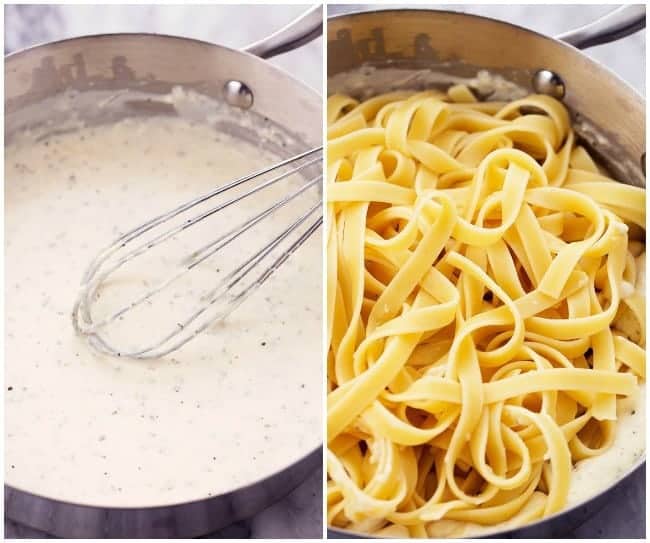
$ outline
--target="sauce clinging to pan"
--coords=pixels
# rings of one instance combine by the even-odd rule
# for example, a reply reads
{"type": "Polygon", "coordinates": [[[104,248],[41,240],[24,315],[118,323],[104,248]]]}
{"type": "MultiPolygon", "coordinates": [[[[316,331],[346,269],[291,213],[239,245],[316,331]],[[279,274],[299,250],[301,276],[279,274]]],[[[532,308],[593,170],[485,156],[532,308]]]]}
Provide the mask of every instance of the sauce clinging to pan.
{"type": "MultiPolygon", "coordinates": [[[[260,480],[297,460],[317,447],[321,439],[320,370],[321,321],[320,310],[321,260],[319,234],[314,236],[256,293],[244,303],[219,332],[203,335],[166,359],[145,362],[107,358],[94,353],[82,338],[74,336],[69,315],[85,267],[98,250],[127,228],[227,181],[276,161],[270,154],[204,126],[170,118],[154,118],[80,130],[35,141],[16,142],[6,150],[6,403],[6,481],[10,486],[59,500],[103,506],[155,506],[205,498],[260,480]]],[[[233,214],[224,216],[226,221],[237,219],[233,214]]]]}

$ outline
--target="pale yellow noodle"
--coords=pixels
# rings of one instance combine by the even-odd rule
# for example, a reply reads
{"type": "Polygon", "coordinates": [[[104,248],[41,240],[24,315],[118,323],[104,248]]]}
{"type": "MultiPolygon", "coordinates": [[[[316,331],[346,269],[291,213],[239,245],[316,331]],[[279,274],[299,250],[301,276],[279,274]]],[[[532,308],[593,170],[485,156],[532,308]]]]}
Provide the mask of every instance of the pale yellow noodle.
{"type": "Polygon", "coordinates": [[[573,463],[602,453],[613,441],[616,432],[617,398],[631,395],[645,376],[645,302],[640,269],[645,263],[645,241],[638,227],[645,228],[645,190],[610,180],[576,141],[565,106],[550,97],[533,95],[510,103],[479,103],[468,88],[456,84],[448,92],[390,93],[363,102],[339,94],[328,98],[327,269],[328,372],[328,520],[331,525],[383,536],[421,537],[446,535],[458,524],[515,526],[552,514],[565,507],[573,463]]]}

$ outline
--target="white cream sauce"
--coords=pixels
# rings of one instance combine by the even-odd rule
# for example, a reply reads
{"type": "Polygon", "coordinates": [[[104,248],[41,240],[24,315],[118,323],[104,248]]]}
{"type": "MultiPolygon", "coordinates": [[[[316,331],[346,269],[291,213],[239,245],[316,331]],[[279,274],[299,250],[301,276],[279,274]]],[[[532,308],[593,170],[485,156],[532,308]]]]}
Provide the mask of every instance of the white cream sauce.
{"type": "MultiPolygon", "coordinates": [[[[328,78],[328,94],[339,93],[348,94],[361,99],[367,99],[375,95],[396,90],[411,89],[445,88],[452,84],[463,84],[474,90],[480,96],[489,96],[491,100],[500,100],[511,101],[525,97],[530,91],[506,79],[500,75],[484,70],[479,70],[475,77],[461,77],[433,69],[408,69],[393,67],[387,67],[377,68],[368,64],[352,70],[333,75],[328,78]]],[[[440,68],[446,66],[442,64],[440,68]]]]}
{"type": "MultiPolygon", "coordinates": [[[[618,400],[616,436],[610,448],[600,455],[580,461],[573,467],[567,499],[566,509],[579,505],[605,491],[629,472],[637,462],[641,460],[645,453],[645,382],[637,390],[635,395],[618,400]]],[[[483,526],[478,524],[448,520],[442,520],[431,524],[428,530],[430,537],[448,537],[463,538],[486,535],[515,528],[528,523],[528,519],[517,519],[493,526],[483,526]]],[[[534,517],[531,522],[542,520],[534,517]]]]}
{"type": "Polygon", "coordinates": [[[567,504],[568,507],[579,504],[605,490],[630,471],[633,465],[641,459],[645,452],[645,383],[641,383],[634,396],[618,400],[616,435],[613,445],[601,455],[578,462],[572,472],[567,504]]]}
{"type": "MultiPolygon", "coordinates": [[[[6,297],[5,441],[6,483],[20,489],[59,500],[103,506],[156,506],[206,498],[259,480],[287,466],[316,448],[322,440],[321,421],[321,234],[317,233],[225,322],[164,359],[144,362],[98,355],[72,329],[70,314],[83,272],[92,257],[121,232],[218,185],[278,160],[254,146],[215,132],[210,126],[161,117],[84,129],[35,141],[19,141],[7,148],[5,157],[6,297]]],[[[133,337],[154,332],[176,309],[171,306],[130,327],[133,337]]],[[[239,207],[221,215],[222,226],[210,226],[212,233],[251,214],[252,209],[239,207]]],[[[204,269],[192,279],[194,287],[212,286],[215,276],[204,269]]],[[[129,269],[132,278],[152,271],[143,263],[129,269]]],[[[256,241],[250,239],[233,248],[241,252],[256,241]]],[[[220,262],[227,268],[228,256],[220,262]]]]}

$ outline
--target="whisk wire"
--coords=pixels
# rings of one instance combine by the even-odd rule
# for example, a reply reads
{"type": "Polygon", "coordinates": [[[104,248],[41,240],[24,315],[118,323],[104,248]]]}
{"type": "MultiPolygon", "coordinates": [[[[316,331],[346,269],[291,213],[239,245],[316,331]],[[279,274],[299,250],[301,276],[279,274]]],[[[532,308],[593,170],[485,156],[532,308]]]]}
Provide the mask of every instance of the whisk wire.
{"type": "MultiPolygon", "coordinates": [[[[296,198],[321,180],[314,178],[299,189],[274,204],[252,218],[240,224],[213,242],[192,253],[188,258],[190,262],[185,264],[184,268],[173,274],[133,301],[116,311],[110,316],[85,328],[86,332],[94,333],[123,316],[128,312],[150,299],[187,273],[246,232],[251,227],[257,224],[277,210],[296,198]],[[200,254],[208,248],[213,248],[204,254],[200,254]]],[[[283,240],[292,230],[285,230],[278,242],[283,240]]],[[[99,282],[93,281],[95,289],[99,286],[99,282]]],[[[90,289],[89,296],[94,296],[94,290],[90,289]]]]}
{"type": "Polygon", "coordinates": [[[243,289],[234,295],[231,290],[238,285],[248,274],[286,238],[321,207],[318,203],[286,229],[270,244],[251,257],[243,264],[222,280],[205,305],[183,321],[161,339],[141,349],[130,351],[115,351],[102,337],[95,333],[91,334],[98,342],[105,352],[119,356],[138,358],[158,358],[176,350],[204,331],[215,322],[225,318],[240,305],[243,301],[266,281],[276,269],[286,261],[322,224],[322,216],[313,222],[299,238],[295,241],[251,282],[243,289]],[[187,328],[219,301],[224,301],[224,307],[217,313],[209,318],[197,328],[191,329],[187,328]],[[180,334],[185,330],[189,330],[188,334],[166,348],[162,348],[167,342],[180,334]]]}
{"type": "Polygon", "coordinates": [[[171,331],[155,342],[150,342],[145,348],[129,349],[116,348],[98,332],[136,307],[150,300],[180,278],[217,253],[245,233],[319,183],[320,177],[313,178],[252,217],[245,220],[180,261],[181,268],[106,318],[93,323],[91,307],[96,295],[111,274],[127,263],[182,232],[227,208],[321,161],[320,146],[228,183],[156,217],[122,235],[113,243],[100,252],[92,262],[83,278],[81,290],[73,309],[73,324],[78,333],[86,335],[91,345],[99,351],[107,354],[137,358],[152,358],[164,356],[176,350],[204,331],[213,323],[226,317],[271,276],[322,224],[322,214],[314,221],[252,280],[248,278],[274,251],[315,214],[321,210],[322,199],[288,225],[268,243],[219,280],[218,284],[199,298],[203,305],[184,319],[179,319],[171,331]],[[289,169],[171,228],[128,251],[103,270],[102,266],[115,254],[157,227],[165,224],[185,212],[213,198],[286,166],[289,169]],[[207,311],[216,307],[217,311],[207,311]]]}
{"type": "Polygon", "coordinates": [[[293,193],[280,200],[275,204],[269,207],[257,215],[252,219],[241,224],[236,228],[230,231],[229,234],[233,234],[234,237],[230,238],[222,244],[218,240],[206,245],[194,253],[199,257],[188,265],[190,268],[200,264],[208,258],[212,256],[219,250],[238,237],[248,229],[254,226],[273,213],[288,203],[301,195],[307,190],[312,187],[317,183],[320,182],[320,178],[314,178],[299,189],[293,193]],[[212,247],[212,249],[201,256],[200,253],[212,247]]]}
{"type": "MultiPolygon", "coordinates": [[[[285,172],[246,192],[206,211],[194,218],[188,220],[177,226],[166,231],[132,250],[121,258],[110,268],[93,280],[98,284],[107,277],[132,259],[143,254],[186,229],[200,222],[222,210],[294,174],[311,165],[319,160],[311,160],[289,171],[285,172]]],[[[90,280],[100,265],[117,250],[123,248],[137,237],[130,237],[127,241],[115,241],[109,248],[116,247],[108,252],[105,257],[101,259],[97,265],[93,264],[95,272],[90,275],[86,274],[88,284],[90,280]]],[[[169,219],[176,217],[179,213],[174,210],[169,214],[169,219]]],[[[203,198],[194,205],[199,205],[210,198],[203,198]]],[[[154,225],[138,234],[141,235],[151,230],[154,225]]],[[[253,177],[247,176],[245,180],[250,181],[253,177]]],[[[230,188],[243,184],[240,182],[230,188]]],[[[165,221],[160,221],[156,226],[161,224],[165,221]]],[[[176,209],[187,206],[185,204],[176,209]]],[[[213,197],[221,193],[215,193],[213,197]]]]}
{"type": "MultiPolygon", "coordinates": [[[[144,223],[122,235],[112,244],[107,249],[122,243],[128,243],[140,235],[163,222],[171,219],[193,207],[202,203],[226,191],[237,187],[249,181],[281,168],[285,166],[322,151],[322,146],[320,146],[283,160],[268,167],[264,168],[220,186],[213,190],[189,201],[144,223]]],[[[304,168],[305,164],[296,169],[298,170],[304,168]]]]}

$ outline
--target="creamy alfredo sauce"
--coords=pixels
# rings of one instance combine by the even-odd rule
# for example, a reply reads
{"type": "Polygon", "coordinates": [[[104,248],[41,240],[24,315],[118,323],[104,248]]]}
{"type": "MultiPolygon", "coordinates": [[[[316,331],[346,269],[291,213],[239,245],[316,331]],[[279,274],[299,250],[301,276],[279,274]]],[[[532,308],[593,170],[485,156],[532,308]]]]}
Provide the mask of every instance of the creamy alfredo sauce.
{"type": "MultiPolygon", "coordinates": [[[[257,148],[215,132],[212,128],[170,118],[155,118],[81,130],[36,141],[16,143],[6,149],[5,213],[6,239],[6,484],[58,500],[105,506],[155,506],[205,498],[257,481],[296,461],[319,445],[321,438],[321,247],[319,231],[226,322],[165,359],[145,362],[99,356],[72,330],[70,314],[82,275],[90,259],[121,232],[225,181],[278,161],[257,148]]],[[[215,280],[200,273],[196,282],[215,280]]],[[[147,324],[157,323],[155,314],[147,324]]]]}
{"type": "MultiPolygon", "coordinates": [[[[631,470],[634,464],[640,461],[645,452],[645,383],[642,383],[635,395],[618,401],[618,416],[615,440],[611,447],[601,455],[578,462],[572,470],[566,509],[576,506],[605,491],[618,480],[631,470]]],[[[430,537],[470,537],[489,534],[519,527],[528,523],[543,520],[535,517],[528,518],[526,509],[510,521],[494,526],[482,526],[477,524],[450,520],[443,520],[433,523],[428,530],[430,537]]]]}

